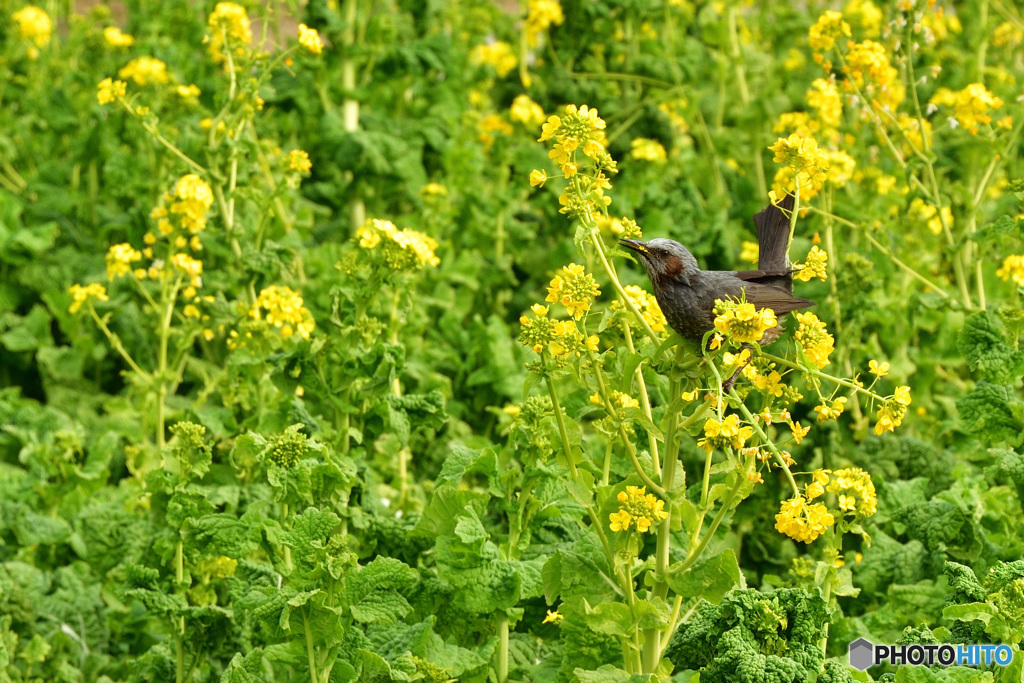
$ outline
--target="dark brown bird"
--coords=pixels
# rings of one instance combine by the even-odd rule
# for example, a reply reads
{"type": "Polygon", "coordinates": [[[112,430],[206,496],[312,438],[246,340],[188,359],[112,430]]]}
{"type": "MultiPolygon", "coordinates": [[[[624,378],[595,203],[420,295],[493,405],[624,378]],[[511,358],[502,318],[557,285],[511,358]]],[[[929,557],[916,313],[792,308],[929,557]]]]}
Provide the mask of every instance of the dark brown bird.
{"type": "MultiPolygon", "coordinates": [[[[786,313],[815,305],[813,301],[793,296],[793,272],[789,265],[787,253],[790,226],[789,215],[793,209],[793,196],[789,196],[777,206],[771,205],[754,216],[759,246],[758,270],[742,271],[703,271],[686,247],[673,240],[658,238],[645,242],[628,239],[620,240],[620,244],[635,252],[647,272],[660,307],[669,325],[684,338],[700,344],[705,334],[714,328],[714,307],[716,299],[737,298],[745,293],[746,300],[758,309],[771,308],[780,321],[786,313]]],[[[779,324],[766,331],[760,343],[765,346],[779,338],[783,330],[779,324]]]]}

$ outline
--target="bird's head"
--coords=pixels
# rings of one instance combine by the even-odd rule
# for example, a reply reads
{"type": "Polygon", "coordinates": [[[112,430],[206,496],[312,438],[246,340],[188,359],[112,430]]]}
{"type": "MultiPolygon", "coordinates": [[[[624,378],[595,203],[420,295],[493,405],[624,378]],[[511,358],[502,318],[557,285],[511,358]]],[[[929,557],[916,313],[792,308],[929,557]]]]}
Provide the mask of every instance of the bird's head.
{"type": "Polygon", "coordinates": [[[673,240],[662,238],[657,238],[645,242],[629,239],[620,239],[620,244],[636,253],[640,262],[645,268],[652,283],[675,282],[690,285],[690,278],[700,270],[696,259],[684,246],[673,240]]]}

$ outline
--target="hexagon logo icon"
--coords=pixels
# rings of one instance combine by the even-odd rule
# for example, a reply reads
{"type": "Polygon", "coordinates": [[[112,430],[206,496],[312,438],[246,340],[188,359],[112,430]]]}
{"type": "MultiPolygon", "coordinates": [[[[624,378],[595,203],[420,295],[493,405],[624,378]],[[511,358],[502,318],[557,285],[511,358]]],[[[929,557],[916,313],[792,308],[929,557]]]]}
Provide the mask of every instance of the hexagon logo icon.
{"type": "Polygon", "coordinates": [[[862,672],[875,664],[874,657],[874,649],[873,644],[864,638],[860,638],[849,644],[849,662],[850,666],[862,672]]]}

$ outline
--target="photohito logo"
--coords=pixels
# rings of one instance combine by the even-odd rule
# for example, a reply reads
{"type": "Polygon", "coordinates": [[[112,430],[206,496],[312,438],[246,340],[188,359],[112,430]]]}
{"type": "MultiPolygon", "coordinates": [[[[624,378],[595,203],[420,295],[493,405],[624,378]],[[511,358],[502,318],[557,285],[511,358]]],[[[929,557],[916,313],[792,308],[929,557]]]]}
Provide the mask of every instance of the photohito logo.
{"type": "Polygon", "coordinates": [[[976,644],[968,645],[932,644],[875,645],[862,637],[849,644],[849,662],[851,667],[863,671],[873,666],[885,663],[895,665],[906,664],[931,666],[937,664],[945,666],[957,665],[962,666],[998,665],[1005,666],[1012,662],[1013,653],[1011,648],[1006,645],[976,644]]]}

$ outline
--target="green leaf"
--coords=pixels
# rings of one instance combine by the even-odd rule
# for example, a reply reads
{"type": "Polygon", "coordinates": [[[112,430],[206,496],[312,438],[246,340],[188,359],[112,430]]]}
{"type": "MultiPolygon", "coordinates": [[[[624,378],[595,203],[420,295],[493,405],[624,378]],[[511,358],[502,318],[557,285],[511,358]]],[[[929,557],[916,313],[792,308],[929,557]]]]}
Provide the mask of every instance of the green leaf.
{"type": "Polygon", "coordinates": [[[604,665],[595,670],[585,670],[580,668],[576,668],[573,673],[579,683],[648,683],[657,680],[653,674],[636,674],[630,675],[625,671],[611,665],[604,665]]]}
{"type": "Polygon", "coordinates": [[[585,599],[584,603],[586,624],[597,633],[628,638],[632,638],[636,629],[636,622],[628,606],[618,602],[611,602],[603,603],[592,608],[585,599]]]}
{"type": "Polygon", "coordinates": [[[998,237],[1004,235],[1020,236],[1018,222],[1012,217],[1008,215],[1002,215],[992,223],[981,228],[970,238],[979,243],[986,243],[994,241],[998,237]]]}
{"type": "Polygon", "coordinates": [[[970,369],[982,379],[998,384],[1010,385],[1019,377],[1024,369],[1024,352],[1011,346],[1006,339],[1005,331],[998,317],[986,311],[982,311],[967,319],[958,337],[958,349],[967,361],[970,369]]]}
{"type": "Polygon", "coordinates": [[[365,566],[350,571],[346,577],[346,599],[354,619],[363,623],[375,623],[386,625],[394,623],[406,615],[412,609],[409,603],[399,592],[408,589],[417,579],[417,572],[397,559],[379,556],[365,566]]]}
{"type": "Polygon", "coordinates": [[[1024,405],[1016,398],[1015,394],[1010,388],[981,381],[974,390],[956,402],[965,429],[987,444],[1006,442],[1018,447],[1024,440],[1024,405]]]}
{"type": "Polygon", "coordinates": [[[719,604],[726,594],[741,583],[741,573],[734,550],[726,549],[719,554],[701,559],[685,572],[673,574],[670,568],[667,580],[672,590],[685,598],[700,597],[713,604],[719,604]]]}

